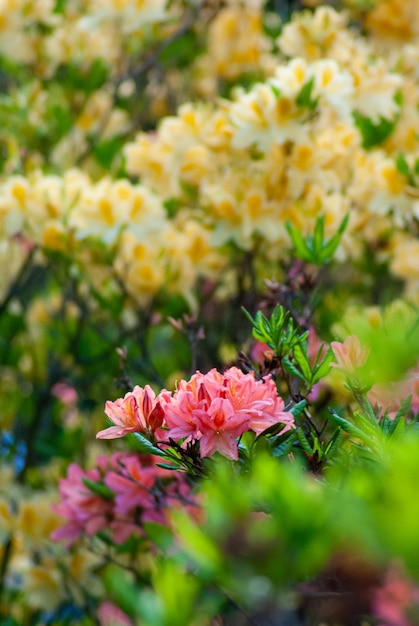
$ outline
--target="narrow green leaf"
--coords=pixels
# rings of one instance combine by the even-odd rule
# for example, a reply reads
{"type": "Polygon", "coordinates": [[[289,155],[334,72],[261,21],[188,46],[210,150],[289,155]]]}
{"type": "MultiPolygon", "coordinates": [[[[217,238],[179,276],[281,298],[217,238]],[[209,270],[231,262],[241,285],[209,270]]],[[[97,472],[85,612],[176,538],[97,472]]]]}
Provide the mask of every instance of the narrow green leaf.
{"type": "Polygon", "coordinates": [[[289,437],[281,443],[277,445],[272,445],[271,450],[272,456],[278,458],[286,455],[290,453],[294,445],[296,439],[296,435],[289,437]]]}
{"type": "Polygon", "coordinates": [[[244,314],[252,325],[253,326],[255,325],[255,321],[248,311],[242,306],[241,309],[244,314]]]}
{"type": "Polygon", "coordinates": [[[397,420],[402,417],[403,417],[412,410],[411,409],[413,395],[412,394],[402,401],[402,402],[399,409],[396,414],[394,419],[397,420]]]}
{"type": "Polygon", "coordinates": [[[372,444],[371,439],[366,433],[356,426],[344,418],[335,413],[336,412],[330,411],[333,418],[342,428],[346,432],[352,436],[366,443],[372,444]]]}
{"type": "Polygon", "coordinates": [[[316,256],[320,255],[323,247],[324,239],[324,223],[325,221],[324,214],[316,219],[313,238],[313,251],[316,256]]]}
{"type": "Polygon", "coordinates": [[[115,495],[113,491],[103,483],[93,481],[87,478],[82,478],[82,481],[85,485],[91,491],[95,494],[106,500],[114,499],[115,495]]]}
{"type": "Polygon", "coordinates": [[[289,358],[285,357],[282,361],[283,366],[286,371],[304,382],[306,381],[305,377],[295,366],[289,359],[289,358]]]}
{"type": "Polygon", "coordinates": [[[180,465],[173,465],[162,463],[156,463],[156,466],[168,470],[174,470],[179,471],[180,469],[180,465]]]}
{"type": "Polygon", "coordinates": [[[314,109],[317,104],[318,98],[312,98],[312,94],[314,87],[315,83],[315,79],[313,75],[305,84],[304,84],[296,98],[296,102],[298,106],[302,107],[306,107],[310,109],[314,109]]]}
{"type": "MultiPolygon", "coordinates": [[[[315,365],[313,369],[313,374],[311,383],[314,385],[318,382],[329,373],[330,365],[334,358],[334,354],[332,349],[333,348],[329,347],[324,356],[321,362],[315,365]]],[[[322,346],[319,351],[318,355],[321,354],[322,346]]],[[[317,356],[316,359],[317,362],[317,356]]]]}
{"type": "Polygon", "coordinates": [[[350,215],[347,213],[341,223],[337,231],[324,245],[322,251],[322,258],[323,262],[330,260],[338,247],[340,243],[343,234],[348,224],[350,215]]]}
{"type": "Polygon", "coordinates": [[[400,418],[394,421],[392,427],[390,434],[392,436],[400,435],[404,433],[406,429],[406,422],[404,418],[400,416],[400,418]]]}
{"type": "Polygon", "coordinates": [[[330,458],[333,456],[337,449],[338,449],[341,437],[341,429],[338,427],[333,434],[326,447],[324,451],[324,455],[326,458],[330,458]]]}
{"type": "Polygon", "coordinates": [[[305,400],[301,400],[301,401],[294,405],[290,410],[294,417],[295,418],[299,417],[302,413],[307,405],[307,401],[305,400]]]}
{"type": "Polygon", "coordinates": [[[167,458],[166,453],[155,446],[143,435],[140,433],[133,433],[132,436],[135,443],[136,450],[143,453],[156,455],[162,457],[167,458]]]}
{"type": "Polygon", "coordinates": [[[301,343],[298,343],[294,346],[293,353],[294,360],[296,364],[301,370],[303,374],[306,381],[310,384],[312,377],[312,373],[311,368],[306,350],[307,348],[305,344],[301,343]]]}
{"type": "Polygon", "coordinates": [[[297,433],[298,439],[304,451],[311,455],[313,454],[313,450],[311,445],[309,443],[304,433],[301,428],[297,428],[297,433]]]}
{"type": "Polygon", "coordinates": [[[403,176],[407,178],[408,178],[410,174],[410,170],[409,165],[404,154],[403,153],[399,153],[396,158],[395,161],[396,168],[399,173],[403,176]]]}
{"type": "Polygon", "coordinates": [[[285,224],[288,233],[290,237],[292,243],[295,249],[296,255],[303,260],[307,261],[311,261],[311,252],[308,247],[307,243],[299,231],[288,221],[286,221],[285,224]]]}
{"type": "Polygon", "coordinates": [[[158,548],[165,550],[171,546],[173,542],[173,535],[167,526],[162,525],[154,522],[144,522],[143,525],[145,531],[147,535],[158,548]]]}

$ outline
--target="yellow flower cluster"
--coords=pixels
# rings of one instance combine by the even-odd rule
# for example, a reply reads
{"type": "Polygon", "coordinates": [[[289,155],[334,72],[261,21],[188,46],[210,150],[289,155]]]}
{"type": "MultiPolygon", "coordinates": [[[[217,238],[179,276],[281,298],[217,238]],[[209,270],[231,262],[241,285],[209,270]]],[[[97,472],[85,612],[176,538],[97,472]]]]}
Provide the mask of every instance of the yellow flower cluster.
{"type": "Polygon", "coordinates": [[[131,184],[127,179],[115,180],[106,177],[95,183],[80,170],[68,170],[62,177],[42,175],[39,171],[28,178],[17,176],[8,178],[0,187],[0,252],[6,258],[17,259],[6,265],[8,272],[2,276],[4,291],[15,275],[29,250],[34,246],[47,250],[54,250],[72,256],[75,266],[80,262],[93,280],[103,282],[112,280],[116,289],[119,283],[138,302],[144,304],[164,286],[174,293],[181,293],[188,299],[192,299],[192,289],[199,276],[214,276],[224,261],[210,244],[210,232],[197,215],[190,219],[180,210],[175,219],[169,219],[161,199],[145,186],[131,184]],[[97,243],[103,248],[103,256],[98,252],[97,243]]]}
{"type": "Polygon", "coordinates": [[[50,75],[54,68],[61,64],[70,62],[79,62],[85,65],[99,58],[112,67],[123,62],[123,57],[129,46],[133,46],[133,38],[127,39],[127,35],[135,33],[137,48],[144,44],[144,29],[169,20],[173,16],[166,8],[166,0],[143,0],[135,2],[124,0],[73,0],[63,3],[62,11],[55,11],[55,0],[3,0],[0,5],[0,52],[16,62],[34,65],[39,73],[50,75]]]}
{"type": "Polygon", "coordinates": [[[221,100],[214,106],[184,104],[176,117],[164,118],[156,134],[141,133],[125,149],[128,171],[166,200],[174,197],[193,204],[203,210],[206,221],[213,233],[212,242],[216,248],[231,240],[240,247],[274,259],[284,258],[284,247],[290,247],[284,223],[289,220],[304,233],[312,232],[316,217],[325,215],[326,233],[332,234],[346,213],[350,212],[350,224],[338,253],[341,257],[358,255],[364,242],[383,257],[390,259],[393,272],[410,283],[419,279],[418,265],[404,250],[415,251],[418,247],[411,228],[418,216],[419,152],[417,133],[419,126],[419,77],[415,61],[419,52],[419,39],[404,47],[382,52],[381,42],[372,38],[367,41],[348,27],[348,17],[328,7],[321,7],[315,11],[300,13],[284,27],[278,41],[279,51],[292,58],[288,61],[277,60],[277,66],[271,77],[247,90],[236,90],[233,100],[221,100]]]}

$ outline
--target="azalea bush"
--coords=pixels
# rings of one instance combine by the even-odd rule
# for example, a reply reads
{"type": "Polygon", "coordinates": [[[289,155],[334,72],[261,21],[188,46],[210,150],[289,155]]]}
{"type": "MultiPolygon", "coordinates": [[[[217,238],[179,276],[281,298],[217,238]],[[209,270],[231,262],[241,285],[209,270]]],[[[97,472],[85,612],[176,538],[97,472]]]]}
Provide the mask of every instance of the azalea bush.
{"type": "Polygon", "coordinates": [[[344,2],[236,2],[76,0],[8,0],[0,8],[0,258],[0,386],[2,402],[0,452],[0,622],[8,626],[97,625],[378,624],[408,626],[419,621],[416,496],[419,397],[418,204],[419,7],[416,0],[348,0],[344,2]]]}

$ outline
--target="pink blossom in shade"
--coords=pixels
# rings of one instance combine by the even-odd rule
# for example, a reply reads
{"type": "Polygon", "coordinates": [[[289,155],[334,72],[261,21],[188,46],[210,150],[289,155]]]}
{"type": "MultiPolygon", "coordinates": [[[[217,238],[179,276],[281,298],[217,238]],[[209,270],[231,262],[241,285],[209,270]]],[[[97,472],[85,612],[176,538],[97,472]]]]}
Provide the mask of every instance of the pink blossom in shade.
{"type": "Polygon", "coordinates": [[[151,492],[156,480],[156,473],[154,467],[142,467],[138,457],[133,456],[125,459],[122,464],[120,472],[113,471],[107,474],[105,478],[105,483],[115,494],[115,513],[125,515],[132,511],[135,507],[148,508],[152,508],[155,504],[153,496],[151,492]]]}
{"type": "Polygon", "coordinates": [[[99,607],[97,612],[97,616],[100,626],[134,626],[133,622],[130,619],[126,614],[113,603],[108,601],[104,601],[99,607]]]}
{"type": "Polygon", "coordinates": [[[406,399],[409,395],[412,395],[412,410],[415,415],[419,410],[419,367],[417,366],[409,371],[404,379],[397,381],[387,383],[375,384],[368,393],[368,398],[372,405],[377,405],[385,409],[387,414],[391,419],[395,416],[400,407],[401,402],[406,399]]]}
{"type": "Polygon", "coordinates": [[[122,437],[128,433],[139,432],[144,433],[148,431],[154,432],[162,426],[164,417],[164,404],[170,399],[170,394],[164,389],[157,398],[153,389],[148,384],[143,388],[138,386],[134,387],[133,391],[128,393],[122,398],[113,401],[107,401],[105,407],[105,413],[115,425],[101,431],[97,433],[96,438],[103,439],[110,439],[122,437]]]}
{"type": "Polygon", "coordinates": [[[338,363],[331,363],[331,366],[344,371],[347,374],[353,374],[356,370],[364,365],[367,359],[369,353],[369,349],[362,346],[357,335],[351,335],[346,338],[343,343],[339,342],[331,342],[331,346],[336,359],[338,363]]]}
{"type": "Polygon", "coordinates": [[[419,587],[407,579],[397,567],[392,567],[387,574],[383,585],[374,591],[372,602],[372,613],[374,617],[378,619],[377,626],[411,626],[412,623],[407,616],[410,609],[419,609],[419,587]]]}
{"type": "Polygon", "coordinates": [[[257,340],[254,342],[250,352],[250,356],[253,361],[257,363],[263,364],[266,358],[272,358],[274,354],[273,350],[265,343],[257,340]]]}
{"type": "Polygon", "coordinates": [[[81,534],[93,535],[107,526],[109,517],[112,513],[112,502],[102,498],[91,490],[84,484],[83,479],[87,479],[96,482],[101,480],[100,472],[96,469],[85,471],[76,464],[71,464],[68,469],[67,478],[60,479],[59,484],[61,503],[52,506],[53,510],[67,520],[66,524],[52,533],[51,538],[55,540],[67,540],[70,546],[81,534]]]}
{"type": "Polygon", "coordinates": [[[57,398],[65,405],[71,405],[77,403],[78,397],[77,391],[73,387],[62,382],[59,382],[54,385],[51,390],[52,394],[57,398]]]}

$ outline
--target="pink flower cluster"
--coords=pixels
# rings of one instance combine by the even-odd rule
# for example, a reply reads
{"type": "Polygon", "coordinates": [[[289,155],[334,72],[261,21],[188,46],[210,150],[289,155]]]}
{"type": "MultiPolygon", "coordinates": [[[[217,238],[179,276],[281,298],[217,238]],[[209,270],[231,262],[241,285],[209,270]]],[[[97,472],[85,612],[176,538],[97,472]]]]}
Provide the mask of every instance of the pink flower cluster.
{"type": "Polygon", "coordinates": [[[59,480],[61,503],[53,505],[53,510],[68,521],[51,535],[53,540],[66,540],[69,546],[81,535],[91,536],[102,531],[110,532],[114,543],[121,544],[134,533],[142,533],[142,524],[146,522],[167,523],[167,510],[176,502],[190,504],[190,489],[183,475],[160,468],[156,465],[156,457],[129,452],[118,452],[109,457],[100,455],[94,469],[86,471],[76,464],[71,464],[68,469],[67,477],[59,480]],[[91,489],[94,482],[95,489],[91,489]]]}
{"type": "Polygon", "coordinates": [[[284,401],[278,395],[274,381],[269,376],[261,380],[256,380],[253,373],[245,374],[235,366],[222,373],[212,368],[207,374],[196,372],[189,381],[181,380],[173,395],[164,390],[156,397],[148,385],[143,389],[137,386],[122,399],[106,403],[105,412],[115,425],[97,434],[97,438],[116,438],[132,432],[153,433],[155,438],[162,443],[169,443],[169,439],[184,443],[199,441],[201,457],[212,456],[216,451],[231,460],[238,460],[238,438],[245,432],[251,430],[258,435],[274,424],[283,424],[282,433],[294,427],[294,419],[292,413],[284,411],[284,401]]]}

